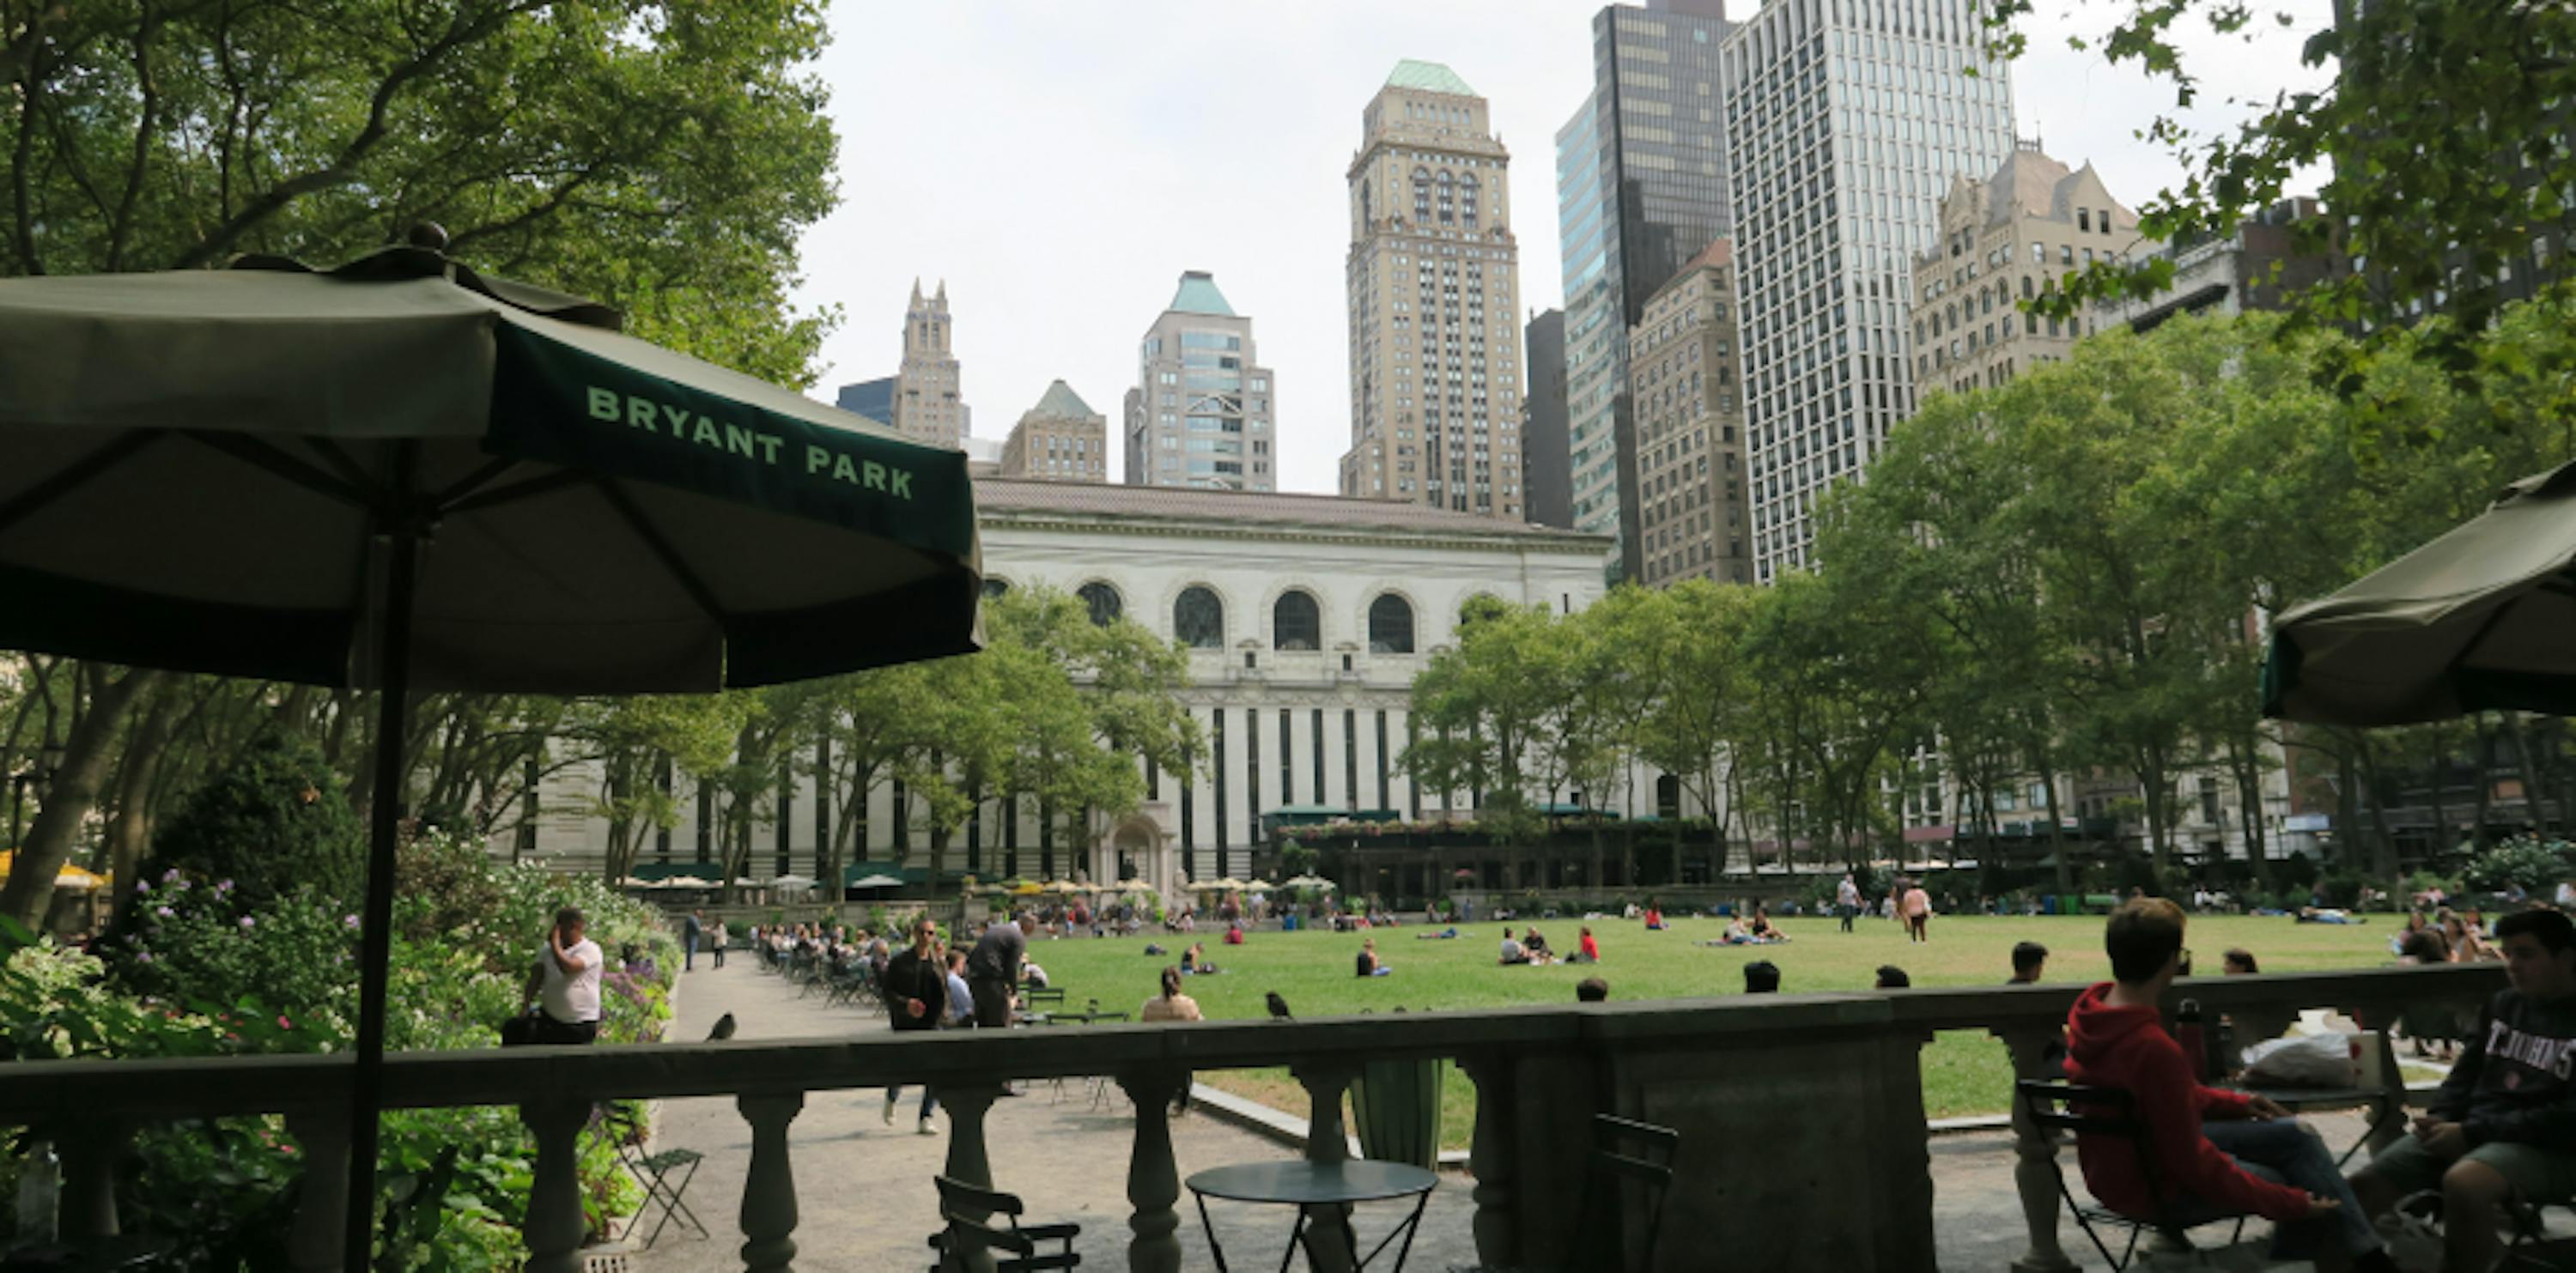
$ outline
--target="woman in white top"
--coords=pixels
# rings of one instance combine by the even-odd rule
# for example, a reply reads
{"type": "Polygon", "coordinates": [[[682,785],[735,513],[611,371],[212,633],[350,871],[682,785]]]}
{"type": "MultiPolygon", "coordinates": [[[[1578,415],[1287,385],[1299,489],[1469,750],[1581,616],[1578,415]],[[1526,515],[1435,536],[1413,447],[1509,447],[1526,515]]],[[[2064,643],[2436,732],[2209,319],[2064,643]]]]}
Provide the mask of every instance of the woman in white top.
{"type": "MultiPolygon", "coordinates": [[[[1162,994],[1143,1002],[1138,1018],[1144,1022],[1169,1021],[1203,1021],[1201,1009],[1194,999],[1180,993],[1181,975],[1176,967],[1167,967],[1160,973],[1162,994]]],[[[1191,1082],[1185,1074],[1173,1100],[1172,1113],[1179,1114],[1186,1113],[1191,1082]]]]}

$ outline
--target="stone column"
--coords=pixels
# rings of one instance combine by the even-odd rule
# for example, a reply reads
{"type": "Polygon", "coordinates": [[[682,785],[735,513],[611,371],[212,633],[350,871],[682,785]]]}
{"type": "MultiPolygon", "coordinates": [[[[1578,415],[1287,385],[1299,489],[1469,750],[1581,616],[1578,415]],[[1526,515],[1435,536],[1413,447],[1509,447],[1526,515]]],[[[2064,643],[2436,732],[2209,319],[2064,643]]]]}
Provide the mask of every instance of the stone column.
{"type": "Polygon", "coordinates": [[[84,1119],[68,1125],[68,1133],[58,1140],[62,1174],[59,1207],[59,1233],[65,1239],[113,1237],[121,1232],[114,1194],[114,1168],[126,1145],[130,1130],[120,1121],[111,1119],[84,1119]]]}
{"type": "MultiPolygon", "coordinates": [[[[1882,1173],[1882,1197],[1887,1207],[1873,1234],[1880,1273],[1937,1273],[1933,1217],[1935,1191],[1929,1155],[1929,1130],[1899,1139],[1891,1149],[1870,1155],[1866,1161],[1882,1173]]],[[[1932,1036],[1892,1031],[1881,1040],[1884,1102],[1882,1126],[1924,1129],[1926,1118],[1921,1084],[1920,1049],[1932,1036]]]]}
{"type": "MultiPolygon", "coordinates": [[[[2026,1252],[2011,1263],[2012,1273],[2067,1273],[2076,1267],[2066,1256],[2059,1242],[2058,1145],[2054,1134],[2037,1126],[2017,1092],[2010,1107],[2017,1159],[2014,1174],[2024,1213],[2029,1242],[2026,1252]]],[[[2062,1030],[2054,1025],[2033,1025],[1996,1030],[2007,1050],[2016,1080],[2051,1078],[2045,1061],[2048,1049],[2062,1040],[2062,1030]]]]}
{"type": "MultiPolygon", "coordinates": [[[[1337,1164],[1350,1159],[1342,1115],[1343,1096],[1355,1073],[1355,1067],[1344,1064],[1300,1064],[1292,1067],[1293,1074],[1306,1088],[1310,1098],[1310,1122],[1305,1157],[1316,1164],[1337,1164]]],[[[1311,1207],[1304,1239],[1310,1268],[1319,1273],[1351,1273],[1353,1241],[1347,1206],[1311,1207]]]]}
{"type": "Polygon", "coordinates": [[[802,1110],[802,1092],[779,1094],[740,1094],[736,1107],[751,1126],[753,1137],[751,1160],[738,1218],[745,1239],[740,1252],[748,1273],[790,1273],[797,1248],[792,1236],[799,1218],[788,1138],[789,1126],[802,1110]]]}
{"type": "Polygon", "coordinates": [[[286,1128],[298,1143],[305,1166],[289,1246],[290,1264],[295,1273],[330,1273],[340,1266],[344,1251],[342,1228],[346,1216],[348,1135],[345,1109],[336,1107],[302,1107],[285,1113],[286,1128]]]}
{"type": "Polygon", "coordinates": [[[1182,1222],[1176,1207],[1181,1189],[1168,1126],[1168,1107],[1188,1082],[1188,1072],[1164,1066],[1121,1071],[1117,1080],[1136,1110],[1136,1125],[1128,1174],[1128,1197],[1134,1209],[1128,1222],[1134,1234],[1129,1247],[1129,1268],[1137,1273],[1180,1273],[1183,1253],[1176,1234],[1182,1222]]]}
{"type": "Polygon", "coordinates": [[[1510,1267],[1518,1264],[1517,1221],[1513,1213],[1513,1062],[1503,1053],[1480,1053],[1458,1058],[1461,1066],[1477,1086],[1477,1109],[1470,1155],[1470,1170],[1475,1182],[1471,1197],[1476,1206],[1472,1226],[1479,1262],[1490,1267],[1510,1267]]]}
{"type": "MultiPolygon", "coordinates": [[[[943,1112],[948,1116],[950,1136],[943,1174],[953,1180],[987,1189],[994,1187],[984,1135],[984,1121],[1001,1088],[996,1084],[982,1083],[940,1085],[938,1094],[943,1112]]],[[[990,1252],[975,1244],[971,1249],[956,1253],[959,1262],[973,1273],[988,1273],[994,1266],[990,1252]]]]}
{"type": "Polygon", "coordinates": [[[593,1105],[587,1100],[559,1097],[521,1105],[519,1114],[538,1144],[523,1237],[529,1252],[525,1273],[580,1273],[582,1265],[578,1252],[586,1232],[581,1190],[577,1177],[577,1137],[589,1119],[593,1105]]]}

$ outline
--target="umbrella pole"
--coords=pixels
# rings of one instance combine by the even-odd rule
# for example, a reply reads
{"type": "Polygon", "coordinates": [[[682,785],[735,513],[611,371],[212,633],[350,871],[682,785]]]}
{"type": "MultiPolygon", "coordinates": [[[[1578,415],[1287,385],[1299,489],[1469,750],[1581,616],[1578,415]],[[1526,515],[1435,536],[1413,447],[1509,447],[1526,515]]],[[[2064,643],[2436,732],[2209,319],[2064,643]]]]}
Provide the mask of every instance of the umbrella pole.
{"type": "Polygon", "coordinates": [[[356,1273],[372,1268],[377,1164],[392,906],[407,727],[407,686],[418,547],[418,528],[399,518],[391,536],[377,672],[380,696],[374,780],[370,800],[370,847],[362,929],[360,1021],[351,1094],[344,1269],[356,1273]]]}

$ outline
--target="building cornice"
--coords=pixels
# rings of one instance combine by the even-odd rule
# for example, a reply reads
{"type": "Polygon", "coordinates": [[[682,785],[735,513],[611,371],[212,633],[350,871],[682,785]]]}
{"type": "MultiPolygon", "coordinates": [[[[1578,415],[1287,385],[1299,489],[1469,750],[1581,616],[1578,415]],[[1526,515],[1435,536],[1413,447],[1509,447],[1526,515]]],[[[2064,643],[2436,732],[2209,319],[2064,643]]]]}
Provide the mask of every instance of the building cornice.
{"type": "MultiPolygon", "coordinates": [[[[1534,551],[1572,555],[1606,556],[1615,542],[1612,536],[1557,530],[1514,530],[1506,536],[1482,537],[1462,533],[1412,531],[1391,527],[1342,527],[1321,523],[1245,523],[1127,517],[1109,514],[1032,513],[989,509],[979,512],[979,524],[988,531],[1006,528],[1055,533],[1100,533],[1136,536],[1185,536],[1193,539],[1256,540],[1522,553],[1534,551]]],[[[1495,518],[1499,525],[1527,526],[1495,518]]]]}

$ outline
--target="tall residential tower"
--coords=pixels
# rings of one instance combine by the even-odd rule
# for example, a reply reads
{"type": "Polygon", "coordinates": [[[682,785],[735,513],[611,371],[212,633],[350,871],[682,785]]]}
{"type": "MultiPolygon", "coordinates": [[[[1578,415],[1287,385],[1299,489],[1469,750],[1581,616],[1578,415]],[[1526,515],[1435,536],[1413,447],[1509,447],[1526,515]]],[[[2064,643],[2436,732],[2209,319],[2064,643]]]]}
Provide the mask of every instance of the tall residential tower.
{"type": "Polygon", "coordinates": [[[2015,146],[2007,68],[1983,57],[1975,0],[1853,4],[1835,0],[1771,0],[1730,39],[1720,55],[1743,326],[1755,575],[1761,582],[1812,564],[1815,500],[1830,484],[1858,476],[1915,403],[1909,336],[1914,258],[1941,243],[1939,202],[1957,178],[1982,179],[2000,169],[2015,146]]]}
{"type": "Polygon", "coordinates": [[[1352,447],[1341,460],[1340,491],[1347,496],[1404,501],[1516,520],[1523,518],[1517,263],[1507,186],[1508,151],[1491,133],[1487,102],[1445,65],[1401,61],[1363,113],[1363,144],[1347,172],[1352,238],[1346,266],[1349,317],[1352,447]]]}
{"type": "Polygon", "coordinates": [[[960,397],[959,364],[951,349],[951,322],[943,280],[932,298],[925,300],[916,279],[906,317],[902,359],[896,379],[892,408],[894,427],[904,435],[944,447],[959,448],[966,433],[966,413],[960,397]]]}
{"type": "Polygon", "coordinates": [[[1277,490],[1276,401],[1272,372],[1259,364],[1250,318],[1235,314],[1207,272],[1185,271],[1170,304],[1139,342],[1138,384],[1125,399],[1125,483],[1261,491],[1277,490]]]}

